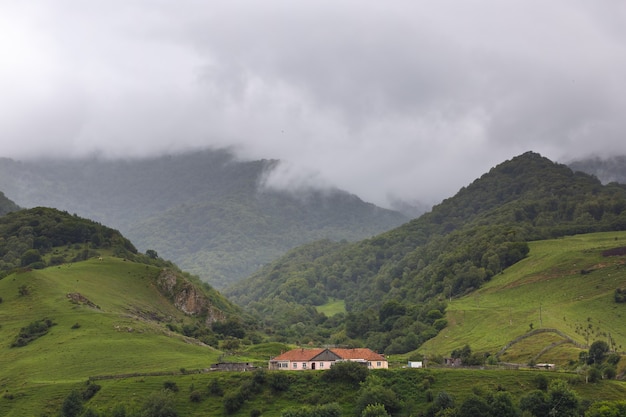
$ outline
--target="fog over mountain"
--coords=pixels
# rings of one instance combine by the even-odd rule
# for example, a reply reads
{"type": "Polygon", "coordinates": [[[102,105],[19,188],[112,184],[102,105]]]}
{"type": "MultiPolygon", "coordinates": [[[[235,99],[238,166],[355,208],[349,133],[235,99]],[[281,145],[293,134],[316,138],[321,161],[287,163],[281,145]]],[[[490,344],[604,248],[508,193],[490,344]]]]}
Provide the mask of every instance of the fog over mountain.
{"type": "Polygon", "coordinates": [[[238,0],[225,2],[103,1],[34,0],[0,3],[0,92],[0,156],[13,158],[98,156],[103,158],[152,156],[206,148],[232,147],[242,159],[254,160],[268,158],[284,161],[267,180],[281,187],[297,187],[303,184],[331,184],[382,206],[396,200],[436,203],[501,161],[531,149],[559,162],[591,155],[625,154],[626,58],[626,5],[622,2],[518,0],[504,3],[493,0],[425,2],[330,1],[238,0]]]}

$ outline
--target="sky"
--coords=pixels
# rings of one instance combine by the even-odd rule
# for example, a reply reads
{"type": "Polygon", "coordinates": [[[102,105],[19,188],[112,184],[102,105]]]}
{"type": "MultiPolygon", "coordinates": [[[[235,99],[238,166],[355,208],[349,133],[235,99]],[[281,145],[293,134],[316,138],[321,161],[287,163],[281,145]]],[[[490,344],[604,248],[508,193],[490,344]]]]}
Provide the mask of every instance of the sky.
{"type": "Polygon", "coordinates": [[[603,157],[626,154],[626,2],[619,0],[431,0],[333,0],[230,0],[226,1],[176,0],[1,0],[0,5],[0,156],[16,159],[74,157],[130,158],[225,147],[232,148],[241,159],[280,159],[282,163],[267,181],[277,187],[293,188],[320,184],[341,188],[384,207],[394,200],[432,204],[447,198],[497,164],[529,150],[563,163],[590,155],[603,157]]]}

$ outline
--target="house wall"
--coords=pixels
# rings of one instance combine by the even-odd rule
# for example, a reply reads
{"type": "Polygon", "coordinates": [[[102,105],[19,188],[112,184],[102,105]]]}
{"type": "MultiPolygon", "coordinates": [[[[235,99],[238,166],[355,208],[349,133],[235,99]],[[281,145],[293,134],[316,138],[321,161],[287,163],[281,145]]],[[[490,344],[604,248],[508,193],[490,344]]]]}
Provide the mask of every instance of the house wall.
{"type": "Polygon", "coordinates": [[[372,361],[368,362],[368,368],[373,369],[387,369],[388,367],[388,362],[386,361],[372,361]]]}

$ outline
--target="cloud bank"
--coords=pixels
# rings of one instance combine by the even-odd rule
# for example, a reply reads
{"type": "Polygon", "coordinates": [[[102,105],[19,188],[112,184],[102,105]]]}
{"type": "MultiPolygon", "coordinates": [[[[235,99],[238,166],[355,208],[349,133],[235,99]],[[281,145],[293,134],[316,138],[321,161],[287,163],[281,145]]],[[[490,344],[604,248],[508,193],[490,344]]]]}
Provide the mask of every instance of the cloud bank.
{"type": "Polygon", "coordinates": [[[590,2],[575,0],[498,2],[494,0],[434,1],[264,1],[107,1],[35,0],[27,2],[4,2],[0,8],[0,155],[13,158],[101,156],[106,157],[140,157],[211,147],[233,147],[241,158],[280,158],[285,164],[268,179],[280,185],[317,182],[340,187],[383,206],[396,198],[437,203],[500,162],[530,149],[561,162],[585,155],[626,154],[626,81],[626,4],[613,0],[590,2]]]}

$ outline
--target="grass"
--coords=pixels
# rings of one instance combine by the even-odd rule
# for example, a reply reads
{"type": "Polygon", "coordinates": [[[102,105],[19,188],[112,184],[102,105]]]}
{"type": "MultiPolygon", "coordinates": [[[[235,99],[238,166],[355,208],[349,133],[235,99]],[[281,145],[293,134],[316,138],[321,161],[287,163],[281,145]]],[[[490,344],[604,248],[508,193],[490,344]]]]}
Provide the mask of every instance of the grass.
{"type": "Polygon", "coordinates": [[[0,281],[0,295],[4,299],[0,306],[0,390],[13,400],[0,400],[0,416],[38,415],[41,410],[58,409],[59,402],[69,391],[68,387],[82,383],[92,376],[139,372],[143,373],[207,368],[218,359],[220,352],[205,346],[188,343],[181,337],[166,330],[165,323],[149,319],[150,316],[181,323],[188,319],[159,293],[153,282],[159,269],[106,256],[102,261],[94,260],[11,275],[0,281]],[[48,333],[24,347],[16,348],[10,347],[20,329],[32,322],[49,317],[55,324],[48,333]],[[98,307],[72,302],[68,297],[69,293],[79,293],[98,307]],[[19,295],[19,286],[27,285],[28,295],[19,295]]]}
{"type": "MultiPolygon", "coordinates": [[[[174,381],[180,389],[174,395],[177,411],[184,416],[224,415],[222,398],[207,395],[198,403],[190,401],[189,394],[194,390],[205,390],[215,380],[228,392],[234,392],[252,377],[251,373],[181,373],[180,369],[193,370],[206,368],[218,361],[253,362],[264,367],[268,358],[292,347],[281,343],[260,344],[230,355],[193,343],[167,330],[165,323],[172,322],[179,326],[189,320],[159,293],[153,282],[159,269],[114,258],[104,254],[102,261],[95,259],[74,264],[11,275],[0,281],[0,395],[0,416],[57,415],[63,400],[72,389],[84,389],[88,377],[137,373],[171,372],[166,376],[143,375],[96,381],[103,387],[87,405],[100,412],[108,412],[118,403],[125,403],[130,411],[137,410],[151,393],[158,392],[167,381],[174,381]],[[20,349],[10,347],[20,329],[32,322],[47,318],[56,323],[47,334],[20,349]],[[69,293],[80,293],[82,302],[71,302],[69,293]],[[19,295],[23,285],[28,289],[28,295],[19,295]]],[[[446,313],[450,326],[420,349],[420,353],[445,355],[469,342],[474,351],[495,353],[510,341],[534,328],[557,328],[582,344],[611,335],[619,349],[626,344],[625,305],[613,303],[613,290],[626,285],[626,272],[619,257],[602,258],[601,250],[626,245],[626,233],[603,233],[532,243],[528,258],[497,276],[475,293],[451,302],[446,313]]],[[[427,407],[425,390],[446,391],[460,401],[476,390],[506,389],[516,397],[533,388],[536,371],[430,369],[424,370],[394,369],[374,374],[387,386],[391,387],[417,410],[427,407]],[[423,384],[424,375],[432,375],[432,383],[423,384]]],[[[339,403],[345,415],[352,414],[359,389],[328,384],[320,380],[320,372],[287,372],[291,387],[284,393],[274,393],[266,386],[247,401],[234,416],[249,416],[254,409],[266,416],[279,416],[283,409],[333,401],[339,403]]],[[[536,357],[541,350],[560,341],[561,337],[554,333],[539,333],[512,345],[502,356],[507,360],[524,363],[531,361],[565,364],[581,351],[571,344],[561,344],[536,357]]],[[[581,397],[591,400],[614,400],[626,397],[626,385],[619,381],[603,381],[598,384],[577,383],[574,387],[581,397]]],[[[328,316],[345,310],[344,303],[334,300],[319,308],[328,316]]],[[[541,371],[549,377],[581,381],[578,375],[541,371]]],[[[403,365],[412,354],[397,356],[403,365]]]]}
{"type": "Polygon", "coordinates": [[[331,299],[325,304],[316,307],[317,311],[324,314],[328,317],[331,317],[339,313],[344,313],[346,312],[344,300],[331,299]]]}
{"type": "MultiPolygon", "coordinates": [[[[447,310],[448,327],[421,347],[421,353],[447,355],[453,350],[469,343],[474,351],[496,353],[509,342],[533,329],[544,328],[557,328],[582,345],[588,345],[596,340],[607,340],[610,335],[619,351],[626,350],[626,304],[615,304],[613,297],[616,288],[626,286],[626,269],[623,257],[602,257],[601,251],[626,245],[626,232],[611,232],[574,236],[530,243],[530,252],[528,257],[495,277],[478,291],[449,303],[447,310]]],[[[507,351],[507,356],[523,362],[535,355],[549,343],[555,342],[553,335],[549,341],[538,337],[529,339],[507,351]]],[[[571,349],[571,343],[569,349],[558,348],[559,355],[545,353],[548,357],[564,365],[567,361],[577,359],[579,349],[571,349]]],[[[538,361],[545,361],[539,356],[538,361]]]]}

